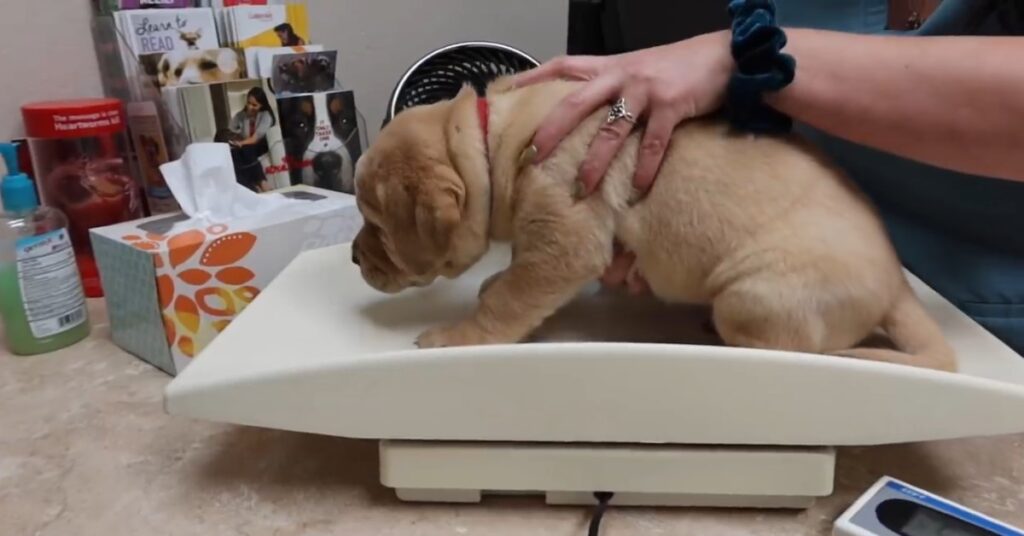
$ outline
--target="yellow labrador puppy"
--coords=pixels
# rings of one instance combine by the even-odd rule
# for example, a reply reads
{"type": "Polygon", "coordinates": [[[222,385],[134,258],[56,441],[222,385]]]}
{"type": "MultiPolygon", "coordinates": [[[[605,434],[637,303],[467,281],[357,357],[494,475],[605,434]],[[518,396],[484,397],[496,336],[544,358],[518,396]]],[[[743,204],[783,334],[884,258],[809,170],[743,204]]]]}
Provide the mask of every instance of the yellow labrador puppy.
{"type": "Polygon", "coordinates": [[[573,195],[576,175],[591,140],[607,116],[607,109],[595,112],[540,165],[522,159],[538,123],[576,86],[570,82],[554,82],[514,90],[501,80],[489,88],[486,132],[475,95],[468,87],[451,101],[409,109],[394,117],[356,167],[357,201],[366,223],[354,241],[353,256],[367,282],[379,291],[394,293],[411,286],[426,286],[439,277],[456,278],[481,258],[491,240],[512,242],[512,264],[483,284],[475,313],[455,325],[438,326],[419,336],[419,347],[436,347],[519,342],[602,274],[611,261],[614,238],[637,254],[636,266],[656,296],[665,301],[710,304],[718,335],[729,345],[839,355],[952,371],[956,368],[954,353],[909,286],[890,241],[872,206],[833,165],[792,137],[758,137],[730,132],[728,126],[711,119],[690,121],[677,128],[654,187],[643,201],[632,206],[632,177],[640,134],[633,133],[594,195],[578,202],[573,195]],[[885,331],[897,349],[855,347],[878,327],[885,331]]]}

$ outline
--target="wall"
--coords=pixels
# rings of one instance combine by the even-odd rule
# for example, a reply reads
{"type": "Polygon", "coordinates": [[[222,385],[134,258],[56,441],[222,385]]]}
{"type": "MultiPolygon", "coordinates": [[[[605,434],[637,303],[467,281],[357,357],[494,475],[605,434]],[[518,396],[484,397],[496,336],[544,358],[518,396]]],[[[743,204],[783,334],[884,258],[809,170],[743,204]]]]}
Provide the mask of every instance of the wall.
{"type": "Polygon", "coordinates": [[[385,105],[396,83],[407,68],[425,53],[455,41],[472,40],[489,40],[505,43],[525,51],[542,61],[565,52],[567,29],[568,0],[316,0],[310,2],[312,8],[331,15],[312,18],[314,39],[339,49],[339,76],[342,83],[354,89],[358,106],[366,118],[372,134],[376,132],[384,116],[385,105]]]}
{"type": "Polygon", "coordinates": [[[50,1],[28,0],[1,0],[4,9],[0,17],[0,78],[0,137],[5,140],[23,135],[19,105],[25,101],[100,95],[100,86],[90,28],[90,5],[88,0],[64,0],[50,1]]]}
{"type": "MultiPolygon", "coordinates": [[[[372,137],[380,126],[387,101],[394,85],[406,68],[427,52],[454,41],[481,39],[503,42],[524,50],[542,61],[565,51],[568,0],[310,0],[313,40],[339,50],[341,82],[356,92],[357,105],[365,117],[372,137]]],[[[100,95],[100,88],[90,29],[89,0],[3,0],[4,11],[0,24],[0,72],[3,78],[0,100],[0,135],[4,140],[23,135],[18,105],[28,100],[100,95]]]]}

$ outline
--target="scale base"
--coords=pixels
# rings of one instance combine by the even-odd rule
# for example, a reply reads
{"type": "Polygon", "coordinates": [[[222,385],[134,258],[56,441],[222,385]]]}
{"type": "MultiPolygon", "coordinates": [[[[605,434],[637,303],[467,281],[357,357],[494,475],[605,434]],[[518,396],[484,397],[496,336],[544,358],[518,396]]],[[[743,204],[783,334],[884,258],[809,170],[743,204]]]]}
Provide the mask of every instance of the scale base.
{"type": "Polygon", "coordinates": [[[811,507],[816,499],[833,493],[835,449],[823,447],[808,448],[665,445],[640,445],[425,442],[414,441],[382,441],[380,445],[381,482],[396,491],[398,499],[409,502],[479,503],[487,495],[544,495],[548,505],[594,505],[594,491],[615,492],[611,504],[627,506],[776,508],[799,509],[811,507]]]}

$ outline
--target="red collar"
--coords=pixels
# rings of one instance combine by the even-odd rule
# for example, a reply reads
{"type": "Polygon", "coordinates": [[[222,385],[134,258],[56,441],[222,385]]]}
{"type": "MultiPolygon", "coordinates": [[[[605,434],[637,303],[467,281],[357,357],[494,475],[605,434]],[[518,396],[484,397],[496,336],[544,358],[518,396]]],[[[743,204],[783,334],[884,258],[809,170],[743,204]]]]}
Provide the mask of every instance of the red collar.
{"type": "Polygon", "coordinates": [[[485,97],[479,97],[477,100],[477,110],[481,128],[483,132],[485,147],[486,149],[489,130],[489,103],[485,97]]]}

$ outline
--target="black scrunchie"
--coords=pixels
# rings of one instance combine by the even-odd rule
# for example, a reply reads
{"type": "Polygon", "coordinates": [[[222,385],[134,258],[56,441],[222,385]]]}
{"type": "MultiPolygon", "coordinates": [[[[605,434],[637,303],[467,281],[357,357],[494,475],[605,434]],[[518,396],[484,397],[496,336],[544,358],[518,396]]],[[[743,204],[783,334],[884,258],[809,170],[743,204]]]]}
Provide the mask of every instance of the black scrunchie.
{"type": "Polygon", "coordinates": [[[779,133],[789,131],[792,127],[792,121],[790,117],[764,104],[761,96],[768,91],[778,91],[792,82],[795,74],[795,61],[793,57],[780,52],[786,43],[785,33],[777,25],[775,19],[775,4],[770,0],[731,0],[728,7],[732,20],[732,33],[731,52],[736,64],[736,69],[727,87],[725,113],[734,128],[757,133],[779,133]]]}
{"type": "Polygon", "coordinates": [[[1000,22],[1005,30],[1012,35],[1024,35],[1024,0],[997,0],[997,11],[1000,22]]]}

